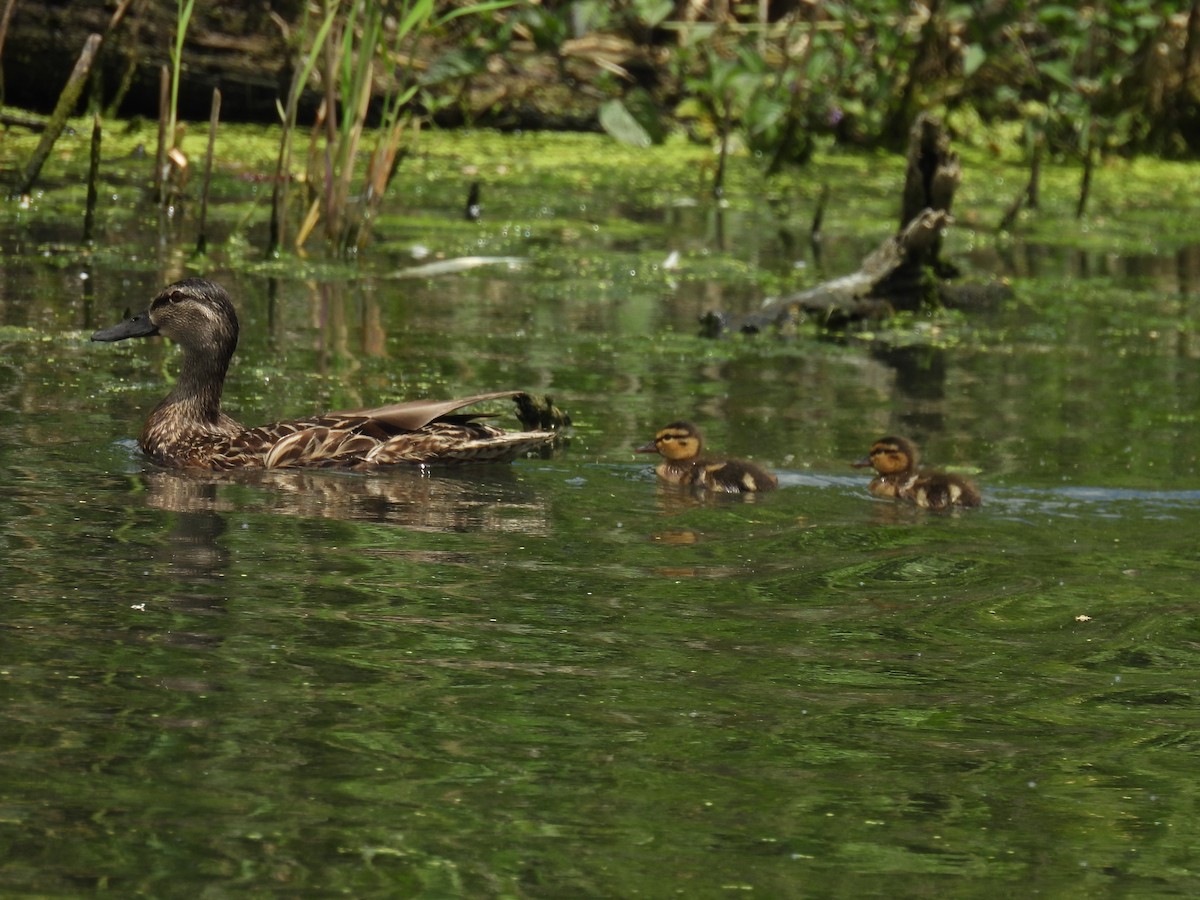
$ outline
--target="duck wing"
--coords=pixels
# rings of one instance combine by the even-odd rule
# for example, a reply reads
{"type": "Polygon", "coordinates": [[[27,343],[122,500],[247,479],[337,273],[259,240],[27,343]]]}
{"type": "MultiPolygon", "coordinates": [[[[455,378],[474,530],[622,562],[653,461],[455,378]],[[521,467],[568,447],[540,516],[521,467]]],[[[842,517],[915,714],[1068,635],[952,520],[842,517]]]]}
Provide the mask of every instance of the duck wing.
{"type": "Polygon", "coordinates": [[[710,490],[731,493],[744,493],[770,491],[778,487],[778,480],[776,476],[762,467],[745,460],[729,459],[730,460],[704,461],[695,472],[695,482],[710,490]]]}
{"type": "Polygon", "coordinates": [[[903,489],[899,495],[920,507],[936,511],[940,511],[956,506],[972,508],[982,505],[982,497],[977,487],[969,481],[957,475],[934,471],[923,473],[903,489]]]}
{"type": "Polygon", "coordinates": [[[448,400],[422,400],[401,402],[378,407],[328,413],[327,417],[361,418],[377,421],[399,431],[415,431],[466,406],[498,399],[514,399],[528,396],[524,391],[501,391],[448,400]]]}
{"type": "Polygon", "coordinates": [[[483,423],[467,421],[455,416],[434,421],[416,430],[395,432],[383,428],[375,417],[322,417],[300,428],[303,423],[280,423],[270,428],[274,440],[263,446],[262,465],[267,468],[322,467],[349,467],[361,469],[400,464],[451,464],[463,462],[506,462],[554,442],[557,434],[543,431],[509,432],[483,423]]]}
{"type": "Polygon", "coordinates": [[[384,442],[367,454],[358,467],[362,468],[400,464],[453,464],[471,462],[509,462],[532,451],[553,445],[557,438],[555,432],[545,431],[507,432],[493,426],[477,422],[463,423],[444,421],[434,421],[417,432],[400,434],[384,442]]]}

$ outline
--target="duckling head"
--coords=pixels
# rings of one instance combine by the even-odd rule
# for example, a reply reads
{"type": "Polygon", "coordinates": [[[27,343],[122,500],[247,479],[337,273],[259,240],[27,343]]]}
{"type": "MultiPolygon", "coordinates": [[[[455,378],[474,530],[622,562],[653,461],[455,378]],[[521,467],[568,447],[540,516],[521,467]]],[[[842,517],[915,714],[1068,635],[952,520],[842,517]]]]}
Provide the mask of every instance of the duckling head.
{"type": "Polygon", "coordinates": [[[918,461],[918,450],[913,443],[902,437],[888,436],[875,441],[871,446],[867,456],[852,463],[855,468],[871,467],[880,475],[886,476],[915,471],[918,461]]]}
{"type": "Polygon", "coordinates": [[[698,428],[689,422],[678,421],[667,425],[658,430],[653,441],[646,444],[634,451],[640,453],[658,453],[666,459],[675,462],[685,461],[698,457],[703,447],[703,440],[698,428]]]}

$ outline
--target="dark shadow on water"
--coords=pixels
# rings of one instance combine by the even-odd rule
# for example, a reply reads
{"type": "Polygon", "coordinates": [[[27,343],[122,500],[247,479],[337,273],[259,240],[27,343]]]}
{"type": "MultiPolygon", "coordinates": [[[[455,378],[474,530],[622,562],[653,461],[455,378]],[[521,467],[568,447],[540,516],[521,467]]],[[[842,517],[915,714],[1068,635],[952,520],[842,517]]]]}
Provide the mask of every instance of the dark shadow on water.
{"type": "Polygon", "coordinates": [[[904,346],[896,347],[880,346],[872,349],[871,356],[890,367],[895,373],[895,392],[904,412],[898,413],[895,429],[922,442],[928,435],[939,433],[945,429],[943,405],[947,372],[946,354],[941,348],[926,346],[904,346]]]}

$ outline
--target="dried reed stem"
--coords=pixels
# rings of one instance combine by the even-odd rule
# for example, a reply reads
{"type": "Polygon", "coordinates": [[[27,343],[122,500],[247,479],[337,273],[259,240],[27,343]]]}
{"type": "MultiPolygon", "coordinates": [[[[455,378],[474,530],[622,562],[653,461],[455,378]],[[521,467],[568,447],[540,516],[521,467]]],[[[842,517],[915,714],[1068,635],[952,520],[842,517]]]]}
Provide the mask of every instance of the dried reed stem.
{"type": "Polygon", "coordinates": [[[165,199],[164,183],[167,161],[167,148],[169,121],[170,73],[167,66],[163,65],[160,70],[159,121],[154,176],[154,197],[156,202],[162,203],[165,199]]]}
{"type": "Polygon", "coordinates": [[[221,102],[221,91],[217,88],[213,89],[208,140],[204,166],[198,231],[197,254],[206,254],[208,243],[206,229],[207,210],[212,171],[215,142],[219,121],[221,102]]]}

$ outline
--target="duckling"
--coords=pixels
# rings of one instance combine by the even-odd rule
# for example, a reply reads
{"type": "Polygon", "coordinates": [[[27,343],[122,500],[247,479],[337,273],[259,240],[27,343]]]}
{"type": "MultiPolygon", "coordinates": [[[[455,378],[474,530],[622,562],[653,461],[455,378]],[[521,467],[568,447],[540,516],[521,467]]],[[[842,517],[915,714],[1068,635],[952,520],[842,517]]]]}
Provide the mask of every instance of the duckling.
{"type": "Polygon", "coordinates": [[[655,467],[658,477],[666,482],[719,492],[740,493],[769,491],[779,486],[775,474],[749,461],[734,459],[707,459],[702,457],[703,439],[698,427],[687,421],[676,421],[658,430],[653,441],[636,449],[637,453],[658,453],[665,459],[655,467]]]}
{"type": "Polygon", "coordinates": [[[970,481],[960,476],[937,471],[921,472],[917,467],[919,457],[917,448],[912,442],[902,437],[888,436],[873,442],[867,456],[852,463],[853,467],[872,467],[877,474],[867,488],[877,497],[907,501],[921,508],[939,511],[955,506],[969,508],[980,506],[982,501],[978,488],[970,481]]]}
{"type": "Polygon", "coordinates": [[[325,413],[248,429],[220,409],[224,380],[238,341],[239,325],[235,309],[224,287],[203,278],[189,278],[166,287],[141,314],[92,335],[94,341],[109,342],[161,334],[176,341],[184,357],[175,387],[148,416],[139,441],[143,453],[166,467],[222,470],[238,468],[339,467],[361,470],[396,464],[443,464],[461,462],[505,462],[555,442],[557,434],[531,421],[528,431],[511,432],[474,420],[482,414],[459,412],[463,407],[502,398],[525,402],[530,398],[522,391],[500,391],[451,400],[403,402],[375,408],[325,413]]]}

